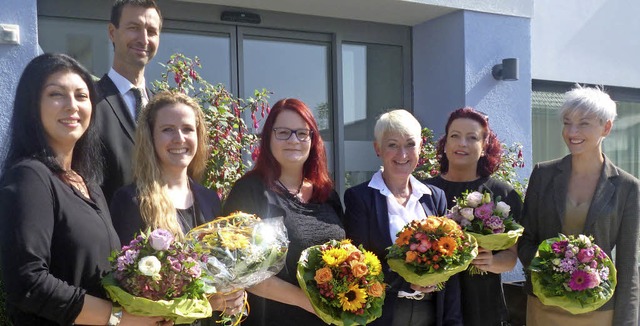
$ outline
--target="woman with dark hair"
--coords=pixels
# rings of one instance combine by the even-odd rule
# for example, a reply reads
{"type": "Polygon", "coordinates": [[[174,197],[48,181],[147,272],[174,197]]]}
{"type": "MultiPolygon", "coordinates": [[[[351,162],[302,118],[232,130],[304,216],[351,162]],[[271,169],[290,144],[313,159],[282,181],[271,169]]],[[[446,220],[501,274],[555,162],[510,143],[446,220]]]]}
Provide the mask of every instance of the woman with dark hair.
{"type": "MultiPolygon", "coordinates": [[[[445,134],[439,141],[437,147],[437,155],[440,165],[440,175],[425,182],[443,189],[446,195],[449,207],[453,207],[455,197],[461,197],[463,192],[468,191],[489,192],[493,198],[499,197],[511,207],[511,213],[516,221],[520,219],[522,208],[522,199],[513,188],[514,187],[490,177],[499,167],[502,152],[501,145],[494,132],[490,129],[487,116],[469,107],[455,110],[450,115],[445,128],[445,134]]],[[[481,275],[472,275],[467,271],[460,273],[460,282],[463,318],[465,325],[491,326],[507,324],[509,319],[501,281],[501,273],[512,270],[517,263],[517,245],[506,250],[493,252],[480,247],[478,255],[471,264],[488,273],[481,275]]]]}
{"type": "MultiPolygon", "coordinates": [[[[430,216],[444,216],[447,208],[444,192],[436,187],[425,185],[411,175],[418,163],[421,140],[421,126],[415,117],[406,110],[398,109],[382,114],[375,124],[374,135],[374,149],[383,166],[370,180],[348,189],[344,194],[345,210],[345,228],[347,236],[357,245],[361,245],[383,259],[387,253],[386,248],[392,245],[404,226],[414,220],[424,219],[430,216]]],[[[459,280],[456,274],[447,281],[444,290],[435,292],[435,284],[430,286],[421,286],[407,282],[389,268],[386,260],[382,259],[382,266],[387,286],[385,300],[381,317],[373,321],[370,325],[391,326],[450,326],[463,325],[460,304],[459,280]]]]}
{"type": "Polygon", "coordinates": [[[159,317],[142,317],[129,314],[106,299],[106,294],[100,283],[101,276],[110,270],[109,257],[112,250],[119,249],[120,242],[111,222],[107,205],[98,184],[101,180],[99,152],[100,145],[92,126],[94,121],[93,106],[96,97],[91,76],[82,66],[69,56],[61,54],[44,54],[33,59],[25,69],[17,86],[11,129],[9,153],[0,183],[0,254],[9,315],[15,325],[69,325],[76,324],[99,325],[155,325],[163,319],[159,317]]]}
{"type": "Polygon", "coordinates": [[[297,262],[302,251],[310,246],[322,244],[332,239],[344,239],[345,233],[342,224],[343,211],[339,197],[335,191],[327,169],[325,148],[315,120],[310,110],[302,101],[295,99],[282,99],[275,104],[265,122],[261,136],[259,152],[255,167],[236,182],[223,206],[224,215],[239,210],[257,215],[264,219],[282,217],[287,230],[290,243],[285,266],[277,275],[247,290],[265,299],[260,299],[250,294],[251,312],[243,325],[326,325],[319,318],[313,315],[313,309],[310,302],[298,285],[296,274],[297,262]]]}

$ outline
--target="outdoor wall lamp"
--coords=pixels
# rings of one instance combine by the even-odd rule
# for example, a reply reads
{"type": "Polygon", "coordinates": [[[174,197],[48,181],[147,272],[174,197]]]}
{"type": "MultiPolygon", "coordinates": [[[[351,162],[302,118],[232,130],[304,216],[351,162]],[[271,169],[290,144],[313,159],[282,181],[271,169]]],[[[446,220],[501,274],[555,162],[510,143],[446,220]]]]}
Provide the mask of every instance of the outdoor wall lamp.
{"type": "Polygon", "coordinates": [[[504,58],[501,64],[498,64],[492,67],[492,74],[495,80],[500,80],[511,81],[515,81],[519,79],[519,75],[518,58],[504,58]]]}

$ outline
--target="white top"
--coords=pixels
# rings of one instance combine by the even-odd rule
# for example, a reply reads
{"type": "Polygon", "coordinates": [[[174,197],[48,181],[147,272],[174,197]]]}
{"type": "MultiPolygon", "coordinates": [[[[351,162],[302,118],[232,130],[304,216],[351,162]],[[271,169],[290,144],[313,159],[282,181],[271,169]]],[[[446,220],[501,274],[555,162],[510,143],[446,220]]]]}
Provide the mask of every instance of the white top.
{"type": "MultiPolygon", "coordinates": [[[[133,84],[127,79],[117,72],[112,68],[108,72],[108,77],[112,80],[122,97],[123,97],[124,101],[128,108],[129,112],[135,122],[135,97],[131,89],[131,88],[139,86],[133,84]]],[[[147,93],[145,87],[140,87],[142,91],[142,103],[144,107],[148,102],[147,93]]],[[[144,79],[141,84],[145,85],[144,79]]]]}
{"type": "Polygon", "coordinates": [[[398,232],[407,224],[413,220],[426,219],[426,213],[419,200],[424,195],[432,195],[431,190],[424,184],[411,175],[409,181],[412,191],[408,200],[405,206],[399,204],[392,193],[387,187],[382,176],[382,169],[375,173],[368,185],[371,188],[379,190],[381,194],[386,197],[389,219],[389,230],[392,241],[396,240],[398,232]]]}

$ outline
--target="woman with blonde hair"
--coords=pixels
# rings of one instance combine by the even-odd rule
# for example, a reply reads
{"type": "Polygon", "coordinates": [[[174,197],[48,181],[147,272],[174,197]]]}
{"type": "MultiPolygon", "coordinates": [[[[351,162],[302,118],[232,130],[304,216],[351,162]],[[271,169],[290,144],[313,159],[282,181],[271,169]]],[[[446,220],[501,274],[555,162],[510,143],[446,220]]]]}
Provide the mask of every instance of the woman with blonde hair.
{"type": "MultiPolygon", "coordinates": [[[[115,193],[110,206],[113,223],[123,245],[127,244],[139,233],[149,228],[153,229],[160,228],[168,230],[180,239],[191,229],[199,225],[210,221],[220,215],[221,205],[220,200],[216,192],[202,186],[198,182],[202,177],[206,165],[207,151],[207,131],[203,112],[197,102],[185,94],[169,91],[165,91],[155,95],[141,112],[136,133],[133,162],[134,172],[134,183],[121,188],[115,193]]],[[[214,310],[225,310],[232,314],[238,312],[242,307],[243,291],[238,291],[227,296],[215,296],[211,301],[214,310]]]]}
{"type": "MultiPolygon", "coordinates": [[[[444,192],[439,188],[419,182],[412,174],[417,165],[421,142],[421,126],[415,117],[406,110],[396,109],[381,115],[376,123],[374,131],[374,149],[383,166],[370,180],[348,189],[344,194],[345,210],[345,226],[346,236],[381,258],[387,256],[386,248],[392,245],[402,227],[413,220],[425,219],[429,215],[443,216],[446,212],[447,203],[444,192]]],[[[385,281],[388,285],[382,316],[370,325],[415,326],[446,326],[463,325],[460,303],[459,279],[456,274],[448,280],[444,290],[435,292],[436,286],[421,286],[407,282],[390,269],[386,261],[382,259],[385,281]]]]}
{"type": "Polygon", "coordinates": [[[560,308],[545,305],[533,294],[530,273],[527,273],[526,291],[529,295],[527,303],[527,325],[617,325],[638,325],[639,296],[638,249],[640,241],[640,183],[637,178],[615,166],[603,152],[602,143],[612,130],[616,112],[616,103],[604,92],[598,88],[578,86],[565,94],[565,101],[560,110],[560,118],[563,123],[562,136],[570,154],[563,158],[536,164],[532,172],[525,198],[522,224],[525,228],[523,236],[518,245],[518,255],[526,269],[530,265],[541,242],[562,233],[568,235],[593,235],[596,244],[612,258],[612,251],[615,247],[615,263],[617,271],[617,283],[613,297],[596,311],[574,315],[560,308]]]}

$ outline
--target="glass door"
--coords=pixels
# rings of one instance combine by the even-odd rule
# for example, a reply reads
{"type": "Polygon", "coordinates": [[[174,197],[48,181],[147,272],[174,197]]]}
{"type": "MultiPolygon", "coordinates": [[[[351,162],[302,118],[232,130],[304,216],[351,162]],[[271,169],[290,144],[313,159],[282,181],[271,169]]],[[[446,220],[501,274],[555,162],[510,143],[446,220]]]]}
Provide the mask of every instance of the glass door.
{"type": "Polygon", "coordinates": [[[272,92],[269,102],[273,104],[283,98],[296,98],[302,100],[312,111],[318,123],[327,151],[328,164],[330,172],[334,172],[333,138],[334,131],[332,116],[333,109],[331,93],[331,39],[330,35],[320,34],[269,30],[243,27],[238,27],[238,48],[239,86],[241,97],[245,98],[251,96],[256,89],[260,90],[264,88],[272,92]]]}

